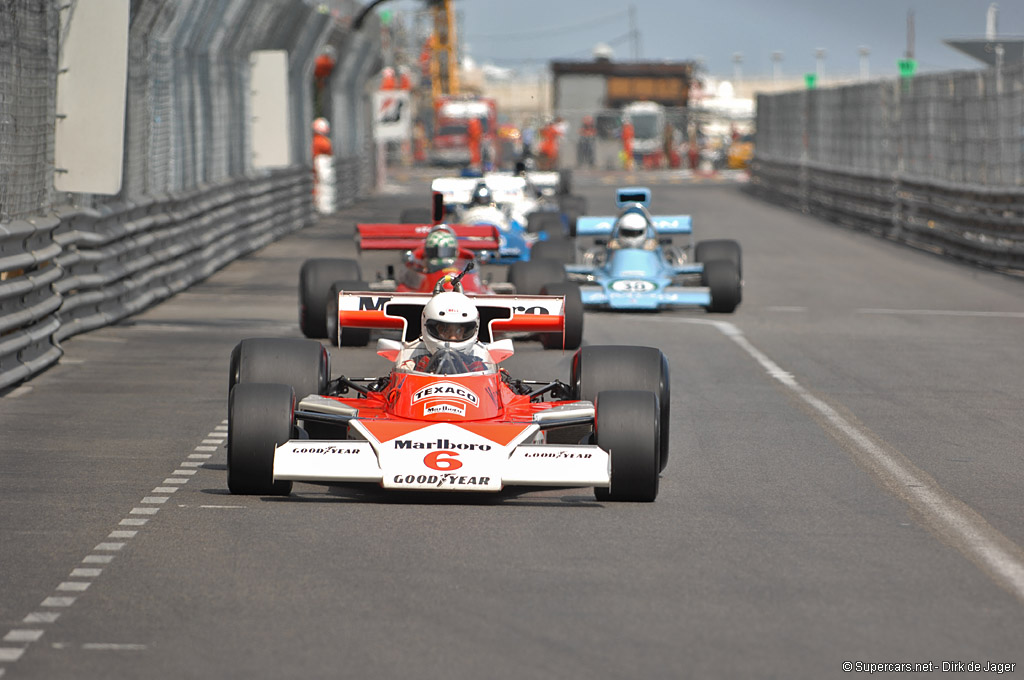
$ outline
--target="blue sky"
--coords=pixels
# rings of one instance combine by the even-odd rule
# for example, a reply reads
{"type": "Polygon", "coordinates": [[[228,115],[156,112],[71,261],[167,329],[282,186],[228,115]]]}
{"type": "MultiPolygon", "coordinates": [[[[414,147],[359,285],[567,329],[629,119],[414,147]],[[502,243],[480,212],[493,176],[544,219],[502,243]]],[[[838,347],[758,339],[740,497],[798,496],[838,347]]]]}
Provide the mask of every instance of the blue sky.
{"type": "MultiPolygon", "coordinates": [[[[625,3],[598,3],[591,0],[456,0],[455,5],[460,21],[460,42],[475,60],[529,71],[544,68],[551,59],[588,59],[595,43],[612,43],[616,61],[632,58],[627,8],[634,7],[641,55],[644,60],[702,60],[709,74],[730,78],[735,72],[734,54],[742,53],[742,75],[770,77],[773,51],[782,52],[781,71],[785,77],[815,71],[815,49],[825,48],[824,69],[826,75],[853,75],[859,72],[861,46],[868,47],[871,76],[895,75],[907,44],[907,13],[914,10],[915,57],[921,71],[976,69],[982,65],[941,42],[944,38],[983,37],[989,0],[635,0],[625,3]]],[[[999,5],[998,26],[1000,36],[1024,36],[1024,0],[1003,0],[999,5]]],[[[395,9],[423,8],[423,3],[404,0],[392,4],[395,9]]]]}

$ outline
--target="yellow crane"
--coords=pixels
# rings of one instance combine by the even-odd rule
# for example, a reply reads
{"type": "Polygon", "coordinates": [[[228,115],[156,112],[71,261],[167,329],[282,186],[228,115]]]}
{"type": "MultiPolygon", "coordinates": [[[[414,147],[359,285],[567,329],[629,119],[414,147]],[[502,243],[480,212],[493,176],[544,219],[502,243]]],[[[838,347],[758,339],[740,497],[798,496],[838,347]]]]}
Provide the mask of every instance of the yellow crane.
{"type": "Polygon", "coordinates": [[[453,5],[455,0],[428,0],[433,20],[433,33],[431,37],[431,57],[430,68],[431,72],[432,94],[435,100],[438,96],[459,94],[460,88],[458,70],[456,24],[453,5]]]}

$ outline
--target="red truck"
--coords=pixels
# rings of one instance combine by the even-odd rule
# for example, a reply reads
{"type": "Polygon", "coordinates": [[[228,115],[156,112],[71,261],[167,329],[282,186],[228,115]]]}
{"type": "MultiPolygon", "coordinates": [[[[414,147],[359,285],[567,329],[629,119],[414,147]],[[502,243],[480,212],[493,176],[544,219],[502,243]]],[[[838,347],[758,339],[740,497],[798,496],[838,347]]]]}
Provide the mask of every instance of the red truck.
{"type": "Polygon", "coordinates": [[[445,96],[434,100],[434,129],[430,159],[433,165],[469,165],[471,160],[470,142],[468,131],[469,120],[475,118],[480,121],[481,135],[481,152],[485,165],[489,164],[497,165],[499,160],[496,156],[499,147],[497,141],[497,108],[496,101],[490,98],[455,96],[445,96]]]}

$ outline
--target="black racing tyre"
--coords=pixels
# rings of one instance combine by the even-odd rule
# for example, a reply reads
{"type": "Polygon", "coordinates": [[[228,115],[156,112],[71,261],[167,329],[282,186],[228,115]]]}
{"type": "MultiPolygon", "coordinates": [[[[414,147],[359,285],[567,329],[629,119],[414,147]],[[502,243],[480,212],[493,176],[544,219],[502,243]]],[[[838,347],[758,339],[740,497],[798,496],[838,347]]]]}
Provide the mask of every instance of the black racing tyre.
{"type": "Polygon", "coordinates": [[[432,211],[428,208],[407,208],[400,211],[399,223],[406,224],[431,224],[433,220],[432,217],[432,211]]]}
{"type": "Polygon", "coordinates": [[[575,398],[593,402],[601,391],[617,389],[628,389],[654,392],[658,398],[660,417],[660,469],[664,470],[668,462],[671,398],[671,383],[667,358],[659,348],[625,345],[583,346],[574,356],[571,369],[570,382],[575,398]]]}
{"type": "Polygon", "coordinates": [[[694,249],[694,259],[699,262],[707,262],[722,259],[733,261],[742,279],[742,258],[741,247],[737,241],[729,239],[698,240],[694,249]]]}
{"type": "Polygon", "coordinates": [[[572,193],[573,175],[572,170],[567,168],[560,171],[559,174],[559,179],[558,194],[563,195],[567,195],[572,193]]]}
{"type": "Polygon", "coordinates": [[[742,284],[736,263],[731,260],[721,259],[703,262],[702,284],[710,288],[711,302],[706,308],[709,313],[733,313],[741,300],[741,292],[742,284]]]}
{"type": "Polygon", "coordinates": [[[537,233],[546,232],[551,236],[560,236],[564,234],[565,230],[561,215],[554,212],[531,212],[526,217],[526,231],[529,233],[537,233]]]}
{"type": "Polygon", "coordinates": [[[358,261],[349,259],[327,258],[318,258],[305,261],[300,272],[299,293],[300,327],[304,336],[310,338],[327,338],[326,319],[327,301],[332,283],[341,280],[361,280],[362,276],[358,261]]]}
{"type": "Polygon", "coordinates": [[[587,202],[585,197],[576,195],[567,195],[559,197],[559,202],[560,208],[565,215],[568,226],[568,235],[571,239],[576,237],[576,233],[577,220],[582,216],[587,214],[587,202]]]}
{"type": "Polygon", "coordinates": [[[595,495],[599,501],[653,502],[658,495],[660,464],[660,415],[657,394],[647,391],[607,390],[597,394],[594,430],[594,443],[611,455],[611,488],[595,488],[595,495]]]}
{"type": "Polygon", "coordinates": [[[564,310],[564,346],[562,335],[557,333],[540,334],[540,340],[544,349],[578,349],[582,343],[584,311],[579,285],[575,282],[547,283],[541,290],[541,295],[555,295],[564,296],[565,301],[564,310]]]}
{"type": "Polygon", "coordinates": [[[514,287],[517,295],[538,295],[545,284],[562,282],[566,280],[566,275],[564,267],[560,261],[546,259],[532,259],[528,261],[513,262],[509,269],[508,280],[514,287]]]}
{"type": "Polygon", "coordinates": [[[564,212],[572,212],[583,215],[587,213],[587,200],[585,196],[577,195],[565,195],[557,197],[560,209],[564,212]]]}
{"type": "Polygon", "coordinates": [[[293,338],[251,338],[243,340],[232,350],[229,373],[229,389],[240,383],[276,383],[290,386],[299,400],[311,394],[325,394],[330,377],[330,358],[325,347],[319,341],[293,338]]]}
{"type": "Polygon", "coordinates": [[[367,283],[360,281],[336,281],[331,285],[327,301],[327,309],[325,313],[325,325],[328,339],[331,343],[341,347],[348,346],[364,347],[369,343],[371,328],[341,328],[339,336],[338,321],[338,293],[345,290],[352,291],[367,290],[367,283]]]}
{"type": "Polygon", "coordinates": [[[530,256],[531,260],[538,259],[548,259],[556,261],[563,264],[571,264],[576,262],[576,250],[574,241],[563,238],[554,238],[546,241],[539,241],[532,246],[530,256]]]}
{"type": "Polygon", "coordinates": [[[294,424],[295,394],[288,385],[265,383],[242,383],[234,386],[229,396],[229,413],[227,451],[227,483],[231,494],[279,495],[285,496],[291,493],[292,481],[273,481],[274,447],[293,438],[294,424]]]}

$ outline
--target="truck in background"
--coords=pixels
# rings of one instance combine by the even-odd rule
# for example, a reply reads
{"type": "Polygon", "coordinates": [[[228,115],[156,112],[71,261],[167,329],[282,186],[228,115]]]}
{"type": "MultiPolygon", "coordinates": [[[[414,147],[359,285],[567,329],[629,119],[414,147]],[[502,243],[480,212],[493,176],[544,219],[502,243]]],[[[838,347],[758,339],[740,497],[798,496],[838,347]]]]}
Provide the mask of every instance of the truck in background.
{"type": "Polygon", "coordinates": [[[470,143],[468,131],[469,120],[475,118],[480,121],[481,131],[481,151],[485,165],[498,165],[500,160],[497,156],[499,147],[497,139],[498,127],[496,100],[492,98],[450,95],[438,97],[434,102],[434,121],[430,158],[430,162],[435,165],[469,165],[471,160],[470,143]]]}

